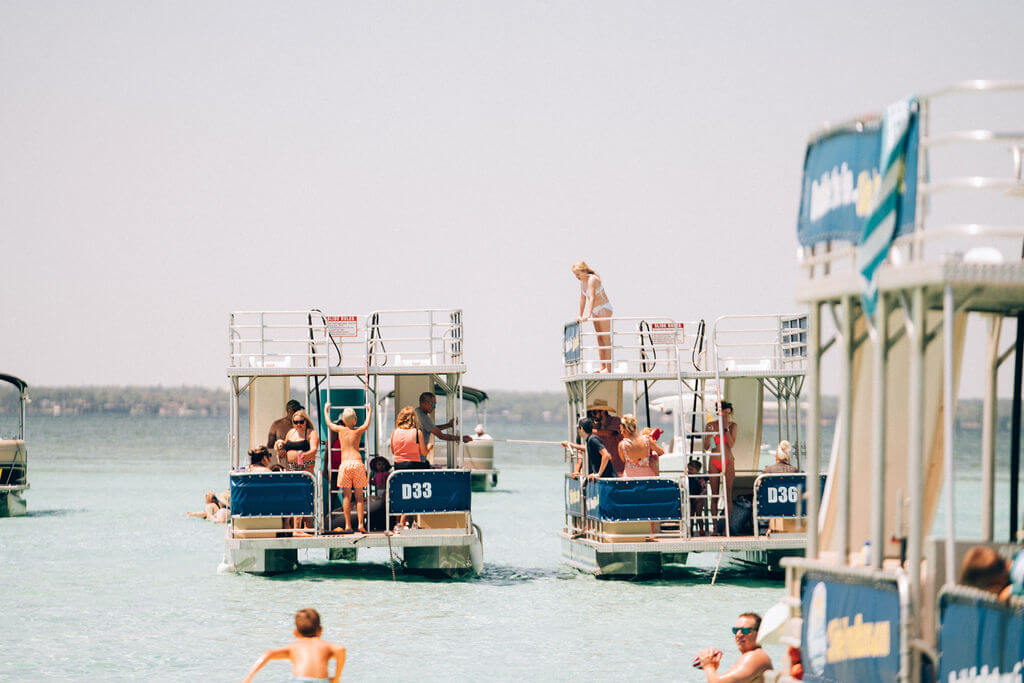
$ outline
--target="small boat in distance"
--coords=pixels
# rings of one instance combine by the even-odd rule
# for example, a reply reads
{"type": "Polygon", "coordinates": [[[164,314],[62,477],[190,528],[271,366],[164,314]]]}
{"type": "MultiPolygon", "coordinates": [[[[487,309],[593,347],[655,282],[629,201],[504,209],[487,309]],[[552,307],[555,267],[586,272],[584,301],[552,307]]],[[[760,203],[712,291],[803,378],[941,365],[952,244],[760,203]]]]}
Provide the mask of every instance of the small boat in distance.
{"type": "Polygon", "coordinates": [[[19,378],[5,374],[0,374],[0,381],[8,383],[15,387],[19,394],[18,429],[16,434],[9,436],[0,434],[0,517],[22,516],[26,514],[26,504],[21,494],[29,488],[27,477],[27,449],[25,442],[26,405],[29,400],[27,383],[19,378]]]}

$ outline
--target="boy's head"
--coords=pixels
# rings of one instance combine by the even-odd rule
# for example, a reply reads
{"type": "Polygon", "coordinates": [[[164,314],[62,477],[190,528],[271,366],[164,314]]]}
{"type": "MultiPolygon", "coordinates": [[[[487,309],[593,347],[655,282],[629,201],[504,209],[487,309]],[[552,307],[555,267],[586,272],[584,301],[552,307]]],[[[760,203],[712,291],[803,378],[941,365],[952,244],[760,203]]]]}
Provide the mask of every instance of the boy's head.
{"type": "Polygon", "coordinates": [[[307,608],[298,611],[295,616],[296,634],[302,637],[310,638],[319,636],[322,631],[320,621],[320,617],[317,611],[311,608],[307,608]]]}
{"type": "Polygon", "coordinates": [[[350,408],[346,408],[342,413],[341,418],[342,422],[348,427],[350,428],[355,426],[357,421],[357,415],[354,409],[350,408]]]}
{"type": "Polygon", "coordinates": [[[695,474],[701,472],[701,465],[700,461],[695,459],[690,459],[687,464],[687,472],[690,474],[695,474]]]}

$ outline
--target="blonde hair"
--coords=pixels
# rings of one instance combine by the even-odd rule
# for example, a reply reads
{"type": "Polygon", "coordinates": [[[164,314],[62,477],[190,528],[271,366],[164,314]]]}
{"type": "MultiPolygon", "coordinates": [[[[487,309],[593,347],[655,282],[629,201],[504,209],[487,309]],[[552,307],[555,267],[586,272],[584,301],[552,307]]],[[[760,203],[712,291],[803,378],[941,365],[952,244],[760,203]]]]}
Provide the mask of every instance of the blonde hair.
{"type": "Polygon", "coordinates": [[[345,408],[341,416],[341,420],[346,426],[351,427],[355,424],[357,420],[357,416],[355,410],[351,408],[345,408]]]}
{"type": "Polygon", "coordinates": [[[641,430],[640,431],[640,435],[643,436],[649,436],[653,434],[653,428],[649,427],[646,427],[641,430]]]}
{"type": "Polygon", "coordinates": [[[621,417],[620,422],[620,431],[623,436],[632,436],[636,434],[637,430],[637,419],[631,414],[626,414],[621,417]]]}
{"type": "Polygon", "coordinates": [[[583,272],[589,275],[597,275],[596,271],[593,270],[586,262],[581,260],[572,265],[571,269],[573,273],[583,272]]]}
{"type": "Polygon", "coordinates": [[[418,422],[416,417],[415,410],[412,406],[406,406],[399,412],[396,418],[396,428],[408,429],[411,428],[418,428],[418,422]]]}
{"type": "MultiPolygon", "coordinates": [[[[313,431],[313,424],[307,413],[304,410],[300,409],[294,412],[291,417],[292,422],[299,418],[303,419],[307,428],[311,431],[313,431]]],[[[295,425],[293,423],[292,428],[294,429],[295,425]]]]}
{"type": "Polygon", "coordinates": [[[784,440],[779,443],[776,453],[776,460],[788,462],[790,458],[792,447],[791,443],[787,440],[784,440]]]}

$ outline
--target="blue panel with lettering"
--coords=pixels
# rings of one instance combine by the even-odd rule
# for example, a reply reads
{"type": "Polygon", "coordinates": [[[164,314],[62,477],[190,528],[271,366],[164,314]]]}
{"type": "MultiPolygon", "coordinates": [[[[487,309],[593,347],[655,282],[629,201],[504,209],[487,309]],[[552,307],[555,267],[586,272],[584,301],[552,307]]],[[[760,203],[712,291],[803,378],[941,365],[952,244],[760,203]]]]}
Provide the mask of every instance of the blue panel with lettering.
{"type": "MultiPolygon", "coordinates": [[[[871,210],[871,196],[875,183],[879,182],[879,160],[881,149],[881,128],[879,120],[863,125],[862,130],[842,130],[815,140],[806,149],[803,184],[798,222],[798,242],[807,247],[826,240],[845,240],[855,243],[859,242],[871,210]]],[[[909,125],[904,180],[900,195],[899,221],[895,236],[906,234],[913,229],[916,207],[917,159],[918,150],[918,116],[913,116],[909,125]]]]}
{"type": "Polygon", "coordinates": [[[828,573],[821,571],[808,571],[802,579],[801,587],[803,623],[801,637],[805,681],[897,681],[900,667],[900,598],[896,582],[828,573]]]}
{"type": "Polygon", "coordinates": [[[471,509],[471,478],[469,470],[400,470],[392,473],[388,481],[388,506],[390,514],[411,514],[465,511],[471,509]]]}
{"type": "Polygon", "coordinates": [[[230,474],[231,516],[249,517],[270,516],[312,516],[314,508],[314,480],[310,474],[302,472],[277,472],[273,473],[230,474]]]}
{"type": "Polygon", "coordinates": [[[581,335],[579,322],[564,325],[564,345],[563,349],[564,363],[568,365],[579,363],[581,358],[581,335]]]}
{"type": "Polygon", "coordinates": [[[938,648],[941,654],[939,680],[947,681],[962,680],[1021,680],[1022,664],[1024,660],[1024,610],[1000,603],[994,598],[985,598],[955,594],[943,594],[940,599],[941,626],[939,631],[938,648]]]}
{"type": "MultiPolygon", "coordinates": [[[[806,475],[801,473],[790,474],[766,474],[759,477],[755,486],[755,501],[758,518],[780,517],[787,518],[802,517],[806,516],[806,501],[803,496],[806,485],[806,475]]],[[[824,490],[826,475],[820,475],[821,490],[824,490]]]]}
{"type": "Polygon", "coordinates": [[[579,478],[574,479],[566,474],[565,481],[565,512],[570,515],[579,517],[583,517],[583,499],[581,481],[579,478]]]}
{"type": "Polygon", "coordinates": [[[677,481],[669,479],[640,479],[618,478],[597,480],[588,482],[585,489],[588,518],[609,522],[626,521],[664,521],[679,520],[681,516],[681,490],[677,481]]]}

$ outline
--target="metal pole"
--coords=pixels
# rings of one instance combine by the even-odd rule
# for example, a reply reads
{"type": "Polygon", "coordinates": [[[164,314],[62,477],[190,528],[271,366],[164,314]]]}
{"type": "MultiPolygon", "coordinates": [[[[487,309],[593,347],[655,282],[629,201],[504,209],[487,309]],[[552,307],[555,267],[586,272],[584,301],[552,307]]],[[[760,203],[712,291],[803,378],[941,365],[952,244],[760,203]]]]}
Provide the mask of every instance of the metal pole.
{"type": "Polygon", "coordinates": [[[998,315],[990,315],[987,322],[988,326],[985,372],[985,390],[982,413],[981,511],[981,541],[991,542],[994,540],[994,511],[997,399],[997,393],[999,358],[999,345],[1003,319],[998,315]]]}
{"type": "Polygon", "coordinates": [[[952,585],[955,575],[955,557],[954,553],[955,535],[954,493],[953,432],[956,410],[956,398],[954,394],[954,355],[953,351],[954,337],[953,331],[954,308],[954,299],[952,285],[947,283],[944,288],[943,297],[943,400],[944,472],[946,480],[945,494],[946,514],[945,571],[945,585],[952,585]]]}
{"type": "Polygon", "coordinates": [[[802,466],[802,461],[800,453],[800,448],[801,444],[800,437],[800,414],[801,410],[800,401],[800,391],[795,391],[793,396],[794,408],[794,439],[793,443],[796,460],[796,466],[799,470],[802,466]]]}
{"type": "MultiPolygon", "coordinates": [[[[907,492],[909,496],[909,520],[906,569],[909,578],[911,603],[915,620],[919,618],[921,602],[921,569],[923,529],[923,427],[925,367],[924,359],[925,341],[924,289],[918,286],[913,290],[911,313],[912,318],[908,338],[910,344],[909,377],[907,492]]],[[[918,625],[912,625],[912,637],[917,637],[919,629],[918,625]]]]}
{"type": "Polygon", "coordinates": [[[808,317],[809,360],[807,370],[808,406],[807,453],[806,485],[808,522],[806,556],[813,561],[818,558],[819,523],[818,522],[821,492],[818,478],[820,454],[820,355],[821,348],[820,339],[821,324],[820,319],[820,302],[814,301],[811,305],[808,317]]]}
{"type": "Polygon", "coordinates": [[[850,552],[850,532],[849,528],[851,507],[851,471],[852,425],[853,361],[853,298],[847,295],[841,299],[841,330],[839,330],[841,345],[840,372],[841,389],[839,409],[841,431],[836,471],[837,495],[837,519],[836,548],[841,566],[847,564],[850,552]]]}
{"type": "Polygon", "coordinates": [[[886,500],[885,475],[886,412],[887,392],[888,318],[887,301],[884,293],[879,293],[876,311],[875,327],[873,380],[874,386],[874,400],[872,426],[873,430],[871,459],[872,473],[871,540],[871,566],[876,569],[881,569],[885,553],[886,538],[884,533],[886,500]]]}
{"type": "Polygon", "coordinates": [[[1020,527],[1020,519],[1018,515],[1020,468],[1022,389],[1022,371],[1024,371],[1024,313],[1018,313],[1017,318],[1014,358],[1014,377],[1011,419],[1010,463],[1010,501],[1009,538],[1011,543],[1016,541],[1016,534],[1020,527]]]}

